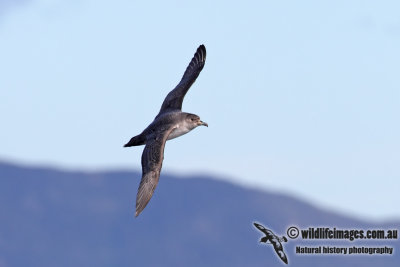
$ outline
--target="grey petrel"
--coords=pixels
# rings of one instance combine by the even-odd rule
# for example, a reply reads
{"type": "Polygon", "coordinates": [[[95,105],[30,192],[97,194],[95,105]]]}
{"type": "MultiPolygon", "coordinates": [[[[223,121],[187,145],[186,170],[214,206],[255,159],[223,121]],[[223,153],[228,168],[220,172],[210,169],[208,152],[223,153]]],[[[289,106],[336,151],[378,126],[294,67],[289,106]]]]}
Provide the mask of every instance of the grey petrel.
{"type": "Polygon", "coordinates": [[[201,121],[199,116],[181,111],[183,99],[191,86],[199,75],[204,66],[206,58],[206,50],[204,45],[200,45],[197,50],[187,68],[180,82],[166,97],[158,114],[150,125],[140,134],[131,138],[129,142],[123,146],[126,147],[145,145],[141,158],[142,170],[142,176],[137,195],[136,202],[136,211],[135,216],[139,215],[147,205],[151,198],[158,183],[162,166],[164,155],[164,149],[166,141],[178,137],[187,133],[200,125],[209,127],[206,122],[201,121]]]}

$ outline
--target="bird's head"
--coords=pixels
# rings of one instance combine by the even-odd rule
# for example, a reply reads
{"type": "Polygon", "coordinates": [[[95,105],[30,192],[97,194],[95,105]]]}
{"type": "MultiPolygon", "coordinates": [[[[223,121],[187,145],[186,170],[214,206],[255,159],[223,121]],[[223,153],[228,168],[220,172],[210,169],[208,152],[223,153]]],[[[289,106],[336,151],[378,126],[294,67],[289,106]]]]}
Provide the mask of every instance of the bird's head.
{"type": "Polygon", "coordinates": [[[260,240],[260,242],[266,243],[268,240],[268,238],[266,237],[262,237],[260,240]]]}
{"type": "Polygon", "coordinates": [[[200,117],[194,114],[187,114],[186,119],[187,122],[192,128],[196,128],[198,126],[207,126],[208,128],[208,124],[207,123],[200,120],[200,117]]]}

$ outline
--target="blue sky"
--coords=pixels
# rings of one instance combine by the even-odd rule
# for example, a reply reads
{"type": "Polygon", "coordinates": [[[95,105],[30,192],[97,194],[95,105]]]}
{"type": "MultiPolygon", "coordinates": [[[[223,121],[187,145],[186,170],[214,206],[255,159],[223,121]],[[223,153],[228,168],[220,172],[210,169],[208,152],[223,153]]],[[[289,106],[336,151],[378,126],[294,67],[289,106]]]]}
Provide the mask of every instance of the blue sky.
{"type": "Polygon", "coordinates": [[[167,142],[163,171],[182,175],[197,173],[218,174],[228,180],[248,186],[282,191],[305,198],[320,206],[325,206],[345,213],[378,220],[400,218],[400,211],[395,203],[400,203],[400,123],[400,22],[398,1],[249,1],[245,2],[215,1],[190,2],[186,1],[64,1],[32,0],[13,3],[2,2],[0,16],[0,120],[2,125],[0,133],[0,159],[25,163],[56,166],[64,168],[96,170],[123,168],[140,168],[141,148],[123,149],[122,145],[131,137],[141,132],[157,113],[165,96],[178,82],[198,45],[205,43],[208,53],[205,68],[185,98],[182,110],[200,115],[211,126],[198,128],[189,134],[167,142]]]}

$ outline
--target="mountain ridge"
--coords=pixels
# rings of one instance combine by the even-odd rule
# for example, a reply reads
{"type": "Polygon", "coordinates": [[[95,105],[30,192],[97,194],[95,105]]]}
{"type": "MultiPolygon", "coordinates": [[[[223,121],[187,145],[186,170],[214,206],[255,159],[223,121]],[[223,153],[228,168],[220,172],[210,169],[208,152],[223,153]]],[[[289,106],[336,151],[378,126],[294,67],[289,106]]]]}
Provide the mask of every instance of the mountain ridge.
{"type": "MultiPolygon", "coordinates": [[[[278,193],[246,188],[214,178],[194,175],[189,179],[176,178],[163,173],[153,198],[140,216],[134,220],[134,204],[141,173],[126,171],[85,172],[29,167],[0,162],[0,199],[3,204],[0,208],[0,218],[3,226],[0,230],[0,266],[79,266],[83,265],[98,266],[261,266],[268,264],[279,266],[280,262],[272,248],[257,244],[262,234],[251,225],[256,220],[280,236],[285,235],[288,226],[296,226],[302,229],[321,226],[358,229],[399,228],[400,222],[376,223],[359,220],[328,211],[309,203],[278,193]]],[[[356,265],[369,266],[381,265],[397,267],[400,261],[397,253],[398,241],[350,241],[308,240],[290,239],[284,246],[291,266],[352,266],[356,265]],[[358,245],[395,247],[395,255],[389,256],[326,256],[295,255],[295,245],[311,245],[315,244],[349,246],[358,245]]]]}

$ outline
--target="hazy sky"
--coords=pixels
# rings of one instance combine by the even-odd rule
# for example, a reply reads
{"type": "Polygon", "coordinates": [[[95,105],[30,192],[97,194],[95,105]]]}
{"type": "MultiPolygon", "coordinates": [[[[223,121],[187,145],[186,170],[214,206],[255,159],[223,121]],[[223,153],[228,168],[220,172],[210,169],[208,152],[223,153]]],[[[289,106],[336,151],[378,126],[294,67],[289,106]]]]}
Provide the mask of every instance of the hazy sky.
{"type": "Polygon", "coordinates": [[[182,110],[197,114],[209,124],[209,128],[201,127],[186,135],[167,143],[163,171],[180,174],[204,173],[220,175],[226,179],[254,187],[283,191],[306,198],[316,204],[347,213],[375,219],[399,218],[400,189],[400,1],[393,1],[189,1],[89,1],[30,0],[10,6],[4,0],[0,6],[0,159],[14,162],[96,170],[123,168],[140,168],[141,148],[121,148],[131,137],[141,132],[156,115],[166,94],[177,84],[198,45],[205,43],[208,52],[205,68],[185,98],[182,110]]]}

